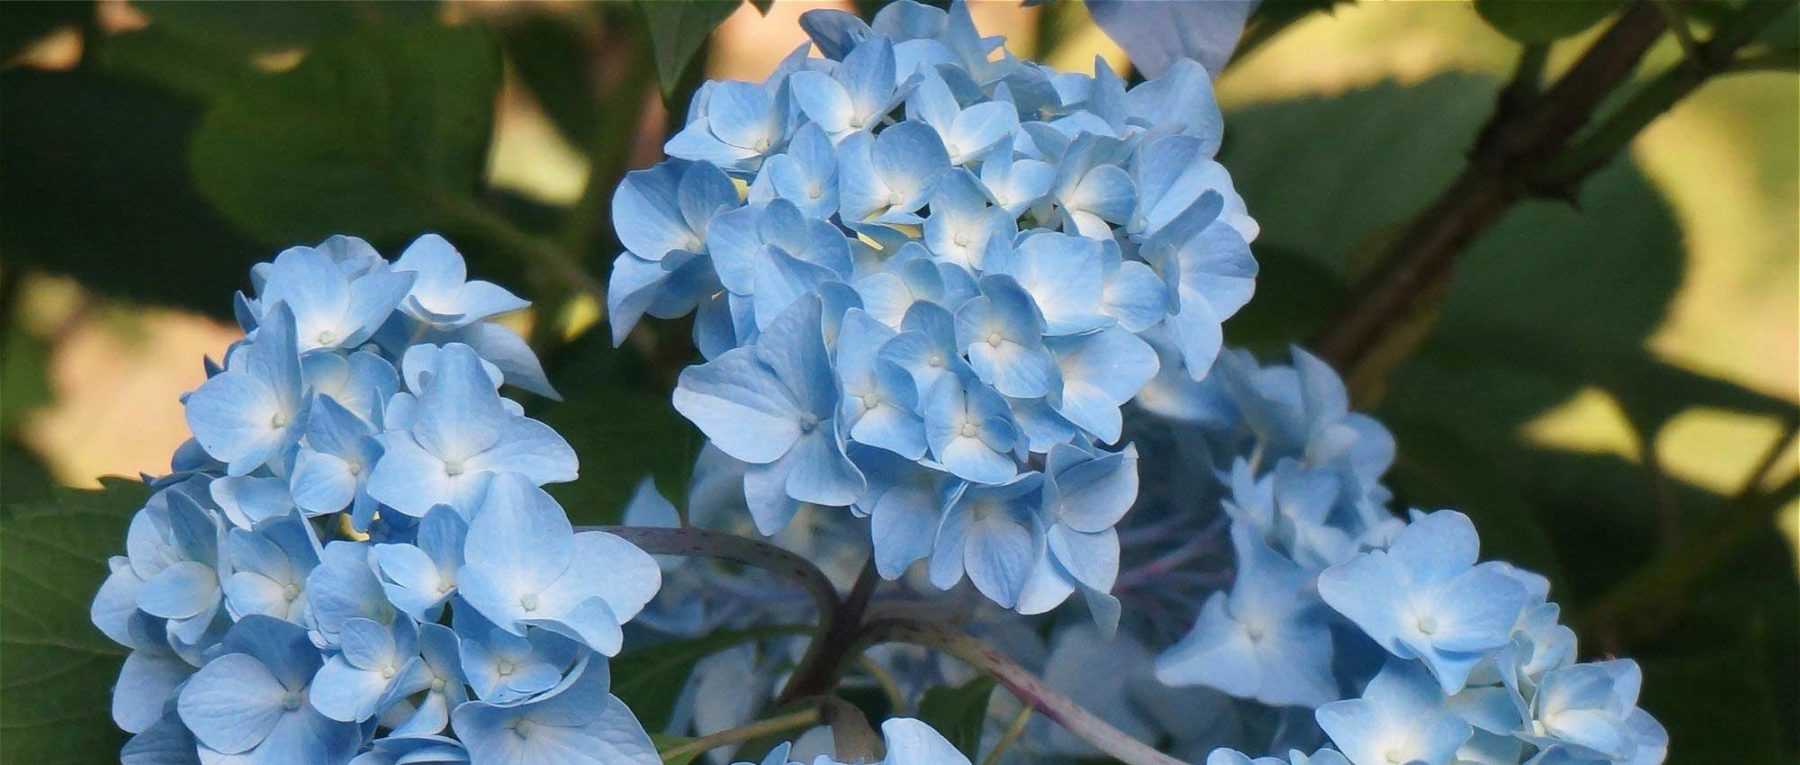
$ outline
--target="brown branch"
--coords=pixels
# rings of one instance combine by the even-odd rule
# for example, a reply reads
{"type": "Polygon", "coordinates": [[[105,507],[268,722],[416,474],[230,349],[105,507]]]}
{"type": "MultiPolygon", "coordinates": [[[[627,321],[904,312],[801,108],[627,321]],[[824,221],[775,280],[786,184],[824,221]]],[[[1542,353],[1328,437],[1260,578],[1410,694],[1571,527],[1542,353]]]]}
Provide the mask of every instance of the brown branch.
{"type": "Polygon", "coordinates": [[[1105,754],[1129,765],[1183,765],[1180,760],[1163,753],[1119,730],[1090,712],[1062,693],[1046,685],[1042,680],[987,643],[942,624],[910,619],[880,619],[869,622],[856,642],[861,647],[888,642],[900,642],[936,649],[961,660],[992,677],[1022,702],[1105,754]]]}
{"type": "MultiPolygon", "coordinates": [[[[1632,4],[1551,89],[1521,105],[1518,93],[1527,86],[1518,78],[1503,91],[1493,115],[1479,135],[1465,171],[1404,230],[1375,271],[1358,286],[1352,305],[1316,338],[1313,347],[1337,368],[1349,374],[1395,326],[1404,323],[1414,312],[1419,298],[1447,280],[1455,257],[1477,236],[1497,222],[1514,204],[1529,194],[1568,195],[1566,189],[1533,188],[1532,182],[1539,168],[1559,154],[1610,91],[1627,78],[1667,25],[1664,16],[1654,6],[1641,0],[1632,4]]],[[[1537,66],[1521,66],[1521,75],[1538,72],[1537,66]]]]}
{"type": "Polygon", "coordinates": [[[862,626],[869,603],[880,580],[872,556],[865,564],[849,595],[830,613],[826,615],[800,664],[778,697],[776,704],[785,704],[797,699],[825,693],[834,687],[846,660],[854,647],[854,638],[862,626]]]}

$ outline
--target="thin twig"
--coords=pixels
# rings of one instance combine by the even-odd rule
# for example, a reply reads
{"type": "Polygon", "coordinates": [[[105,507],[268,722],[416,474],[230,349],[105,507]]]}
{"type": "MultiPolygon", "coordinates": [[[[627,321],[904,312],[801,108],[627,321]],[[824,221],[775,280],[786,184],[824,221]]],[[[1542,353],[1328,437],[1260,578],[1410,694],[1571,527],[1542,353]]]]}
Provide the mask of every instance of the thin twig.
{"type": "Polygon", "coordinates": [[[936,649],[961,660],[991,676],[1022,702],[1105,754],[1129,765],[1183,765],[1180,761],[1124,733],[1090,712],[985,642],[944,625],[932,622],[900,619],[873,620],[863,629],[857,641],[859,647],[888,642],[901,642],[936,649]]]}
{"type": "Polygon", "coordinates": [[[999,765],[1004,754],[1024,733],[1035,711],[1033,707],[1024,705],[1010,723],[987,756],[983,761],[983,765],[999,765]]]}
{"type": "Polygon", "coordinates": [[[809,706],[803,709],[787,714],[716,732],[673,747],[661,753],[660,758],[665,762],[676,761],[684,757],[701,754],[723,746],[738,744],[766,736],[776,735],[812,726],[820,722],[821,716],[819,706],[809,706]]]}
{"type": "Polygon", "coordinates": [[[893,675],[873,659],[866,655],[858,656],[856,662],[859,669],[874,681],[896,714],[904,714],[908,706],[906,697],[893,675]]]}

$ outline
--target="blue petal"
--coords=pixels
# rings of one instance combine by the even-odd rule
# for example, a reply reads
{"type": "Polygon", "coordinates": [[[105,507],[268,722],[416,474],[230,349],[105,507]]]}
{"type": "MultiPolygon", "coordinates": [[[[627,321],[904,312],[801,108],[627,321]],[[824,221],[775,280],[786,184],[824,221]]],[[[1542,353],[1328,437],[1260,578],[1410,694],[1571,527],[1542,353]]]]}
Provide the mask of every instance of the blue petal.
{"type": "Polygon", "coordinates": [[[704,163],[689,164],[676,161],[666,161],[648,169],[627,173],[615,191],[611,206],[616,235],[627,251],[646,261],[657,262],[674,250],[698,251],[702,243],[684,219],[677,197],[685,169],[689,167],[710,167],[704,163]]]}
{"type": "Polygon", "coordinates": [[[211,749],[228,754],[242,753],[262,743],[284,715],[284,699],[288,691],[259,660],[245,654],[236,653],[223,656],[210,662],[192,677],[183,688],[177,705],[182,720],[201,743],[211,749]]]}
{"type": "Polygon", "coordinates": [[[803,413],[790,392],[768,367],[758,361],[756,348],[740,348],[725,353],[708,363],[687,368],[681,374],[673,398],[674,407],[696,425],[722,450],[737,459],[758,464],[772,462],[787,452],[801,435],[800,420],[803,413]]]}

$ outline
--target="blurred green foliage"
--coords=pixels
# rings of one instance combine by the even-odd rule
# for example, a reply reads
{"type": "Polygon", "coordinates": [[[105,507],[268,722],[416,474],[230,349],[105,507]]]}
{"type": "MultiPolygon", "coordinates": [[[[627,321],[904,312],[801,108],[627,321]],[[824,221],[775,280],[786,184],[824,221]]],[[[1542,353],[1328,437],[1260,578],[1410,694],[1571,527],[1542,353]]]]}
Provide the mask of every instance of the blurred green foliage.
{"type": "MultiPolygon", "coordinates": [[[[602,283],[613,252],[605,201],[629,161],[652,77],[676,116],[699,77],[706,37],[737,4],[692,0],[622,5],[508,8],[451,25],[433,3],[178,3],[138,5],[149,24],[133,31],[101,32],[91,3],[18,5],[0,17],[0,91],[1,331],[0,470],[0,761],[46,763],[103,761],[118,747],[104,702],[122,652],[88,625],[86,607],[145,488],[113,480],[102,493],[53,488],[41,462],[17,441],[19,414],[48,400],[45,340],[20,328],[17,290],[26,273],[66,274],[106,298],[224,315],[249,266],[285,246],[352,231],[391,253],[422,230],[449,232],[483,276],[517,286],[541,305],[533,338],[566,402],[531,401],[531,411],[564,433],[580,453],[583,479],[551,489],[579,523],[610,523],[644,474],[678,502],[700,437],[666,405],[671,373],[689,358],[681,325],[655,328],[657,342],[612,349],[604,330],[559,322],[576,290],[555,267],[587,268],[602,283]],[[560,137],[591,163],[587,191],[570,206],[545,205],[488,185],[496,110],[509,81],[531,96],[560,137]],[[73,27],[83,35],[80,62],[70,69],[18,66],[18,53],[53,30],[73,27]]],[[[1672,730],[1675,762],[1792,761],[1800,744],[1800,596],[1791,553],[1763,512],[1727,564],[1692,573],[1656,602],[1626,602],[1644,618],[1618,620],[1622,583],[1716,533],[1759,493],[1732,496],[1670,476],[1657,465],[1654,444],[1676,414],[1700,406],[1794,422],[1795,402],[1671,364],[1648,348],[1688,270],[1682,225],[1639,167],[1621,160],[1588,183],[1578,206],[1526,202],[1467,252],[1417,354],[1394,369],[1377,411],[1401,443],[1393,481],[1403,503],[1463,508],[1477,519],[1490,556],[1545,571],[1582,636],[1585,655],[1632,654],[1646,667],[1645,705],[1672,730]],[[1591,388],[1617,400],[1649,460],[1548,447],[1523,435],[1526,424],[1591,388]]],[[[1492,107],[1500,83],[1484,75],[1454,74],[1266,102],[1230,111],[1224,161],[1262,226],[1260,295],[1226,330],[1266,357],[1311,336],[1342,309],[1369,252],[1442,190],[1492,107]]],[[[615,665],[614,687],[654,724],[693,661],[749,638],[733,632],[615,665]]],[[[1541,4],[1483,0],[1479,13],[1516,40],[1543,41],[1583,33],[1618,4],[1607,2],[1541,4]]],[[[1332,1],[1267,2],[1249,26],[1258,43],[1332,1]]],[[[941,689],[930,713],[957,720],[992,688],[941,689]]],[[[1040,24],[1040,53],[1055,48],[1061,24],[1040,24]]]]}

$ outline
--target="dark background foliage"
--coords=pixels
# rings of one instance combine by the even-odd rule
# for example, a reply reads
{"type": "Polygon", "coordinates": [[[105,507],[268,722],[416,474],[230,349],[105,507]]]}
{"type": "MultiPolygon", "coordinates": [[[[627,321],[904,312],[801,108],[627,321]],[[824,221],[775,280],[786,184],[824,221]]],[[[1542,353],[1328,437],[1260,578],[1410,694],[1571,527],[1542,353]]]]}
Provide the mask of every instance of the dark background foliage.
{"type": "MultiPolygon", "coordinates": [[[[421,231],[444,231],[471,260],[471,271],[515,287],[538,304],[521,322],[569,400],[528,404],[578,448],[584,478],[554,491],[580,522],[609,521],[645,473],[678,498],[699,436],[666,405],[673,374],[691,355],[681,325],[646,326],[614,351],[591,293],[616,251],[607,218],[610,190],[624,170],[647,165],[701,76],[758,77],[795,37],[791,5],[674,0],[644,4],[132,3],[12,4],[0,11],[0,414],[0,761],[48,764],[107,761],[117,749],[105,701],[122,653],[87,623],[86,607],[146,490],[131,480],[94,481],[101,472],[151,471],[180,438],[177,392],[198,383],[201,354],[222,351],[232,291],[245,287],[247,268],[289,245],[355,232],[391,255],[421,231]]],[[[1466,509],[1482,529],[1487,554],[1548,573],[1588,656],[1633,655],[1646,667],[1645,705],[1671,728],[1674,762],[1792,762],[1800,747],[1800,595],[1795,576],[1795,324],[1796,94],[1791,73],[1761,73],[1709,84],[1564,201],[1526,201],[1474,242],[1428,312],[1400,328],[1417,340],[1358,390],[1402,445],[1391,483],[1408,505],[1466,509]]],[[[1223,159],[1262,226],[1260,295],[1226,332],[1267,357],[1314,335],[1343,309],[1374,252],[1456,176],[1522,41],[1553,41],[1551,69],[1568,64],[1618,2],[1350,5],[1267,1],[1250,24],[1245,54],[1219,82],[1229,126],[1223,159]]],[[[1073,0],[1030,10],[996,2],[978,9],[988,31],[1009,33],[1016,51],[1084,69],[1097,51],[1123,64],[1073,0]]],[[[725,634],[704,645],[662,647],[618,680],[650,719],[667,712],[667,686],[700,656],[744,637],[725,634]]],[[[984,687],[940,691],[930,713],[964,717],[984,687]]],[[[1796,22],[1790,12],[1768,44],[1793,48],[1796,22]]],[[[1669,39],[1651,52],[1653,66],[1682,55],[1669,39]]],[[[1696,25],[1731,5],[1699,4],[1696,25]]]]}

